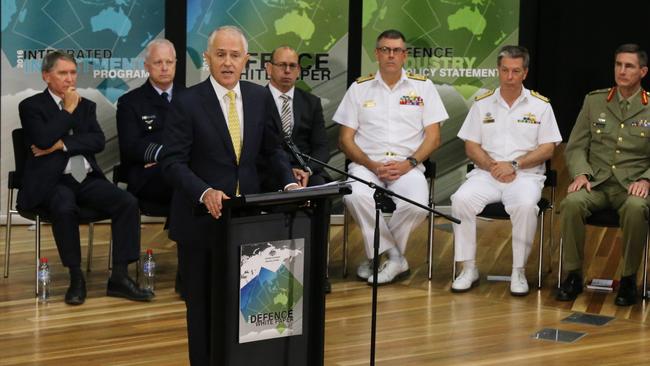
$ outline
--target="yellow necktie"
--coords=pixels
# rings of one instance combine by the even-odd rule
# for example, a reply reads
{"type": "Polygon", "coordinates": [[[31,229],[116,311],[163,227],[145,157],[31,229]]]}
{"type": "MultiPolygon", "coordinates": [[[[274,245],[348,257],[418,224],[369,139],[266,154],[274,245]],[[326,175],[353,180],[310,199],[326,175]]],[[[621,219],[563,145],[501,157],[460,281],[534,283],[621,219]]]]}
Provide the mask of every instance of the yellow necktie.
{"type": "Polygon", "coordinates": [[[230,89],[226,95],[229,99],[228,118],[228,128],[230,135],[232,141],[237,163],[239,163],[241,152],[241,132],[240,123],[235,102],[236,95],[234,91],[231,90],[230,89]]]}

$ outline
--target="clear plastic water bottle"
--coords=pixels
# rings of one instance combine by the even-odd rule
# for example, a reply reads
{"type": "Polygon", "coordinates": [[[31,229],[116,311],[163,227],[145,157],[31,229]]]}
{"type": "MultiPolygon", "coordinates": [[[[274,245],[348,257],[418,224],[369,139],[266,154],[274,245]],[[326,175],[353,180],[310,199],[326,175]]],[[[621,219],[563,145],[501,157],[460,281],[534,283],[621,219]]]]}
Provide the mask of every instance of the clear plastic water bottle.
{"type": "Polygon", "coordinates": [[[51,288],[51,280],[50,271],[47,258],[43,257],[44,258],[40,258],[39,264],[38,275],[38,301],[41,303],[46,303],[49,301],[51,288]]]}
{"type": "Polygon", "coordinates": [[[155,276],[156,264],[153,255],[152,249],[147,249],[146,252],[143,263],[144,288],[149,290],[153,292],[155,285],[155,276]]]}

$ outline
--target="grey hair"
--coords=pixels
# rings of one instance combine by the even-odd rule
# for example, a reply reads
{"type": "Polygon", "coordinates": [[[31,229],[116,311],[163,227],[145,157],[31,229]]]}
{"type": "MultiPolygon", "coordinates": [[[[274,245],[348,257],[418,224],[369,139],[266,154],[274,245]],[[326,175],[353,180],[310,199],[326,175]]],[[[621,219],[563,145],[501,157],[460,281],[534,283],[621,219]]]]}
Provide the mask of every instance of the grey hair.
{"type": "Polygon", "coordinates": [[[521,46],[513,45],[506,45],[501,48],[498,54],[497,59],[497,66],[501,66],[501,61],[504,57],[513,58],[522,58],[523,64],[524,69],[528,69],[530,61],[530,56],[528,51],[525,47],[521,46]]]}
{"type": "Polygon", "coordinates": [[[72,55],[65,52],[61,50],[55,50],[46,54],[42,61],[41,72],[50,72],[55,65],[58,60],[61,59],[74,63],[76,67],[77,65],[76,59],[72,55]]]}
{"type": "Polygon", "coordinates": [[[211,33],[208,39],[207,44],[207,49],[210,49],[216,35],[219,31],[224,31],[233,32],[241,36],[244,48],[244,53],[248,54],[248,43],[246,38],[242,30],[235,26],[229,25],[225,25],[217,28],[211,33]]]}
{"type": "Polygon", "coordinates": [[[152,51],[156,46],[167,46],[172,50],[174,59],[176,59],[176,52],[175,47],[173,43],[167,39],[162,38],[158,38],[153,40],[148,43],[145,49],[145,62],[148,61],[152,51]]]}

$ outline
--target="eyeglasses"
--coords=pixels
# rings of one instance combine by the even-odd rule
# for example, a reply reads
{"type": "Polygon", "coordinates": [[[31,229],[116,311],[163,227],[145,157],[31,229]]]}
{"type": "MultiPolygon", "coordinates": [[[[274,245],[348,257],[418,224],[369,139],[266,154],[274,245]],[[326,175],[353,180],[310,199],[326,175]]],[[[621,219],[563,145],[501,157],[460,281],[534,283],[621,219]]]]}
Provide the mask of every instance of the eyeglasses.
{"type": "Polygon", "coordinates": [[[164,60],[166,61],[160,60],[158,60],[153,62],[150,64],[156,68],[160,68],[164,65],[167,67],[171,67],[176,64],[176,60],[164,60]]]}
{"type": "Polygon", "coordinates": [[[398,48],[392,48],[384,46],[382,47],[377,47],[376,50],[385,55],[388,55],[392,53],[395,55],[401,55],[407,51],[407,50],[402,48],[396,47],[398,48]]]}
{"type": "Polygon", "coordinates": [[[271,63],[272,65],[277,67],[283,70],[285,70],[288,68],[290,69],[288,70],[294,71],[299,68],[299,64],[295,63],[271,63]]]}

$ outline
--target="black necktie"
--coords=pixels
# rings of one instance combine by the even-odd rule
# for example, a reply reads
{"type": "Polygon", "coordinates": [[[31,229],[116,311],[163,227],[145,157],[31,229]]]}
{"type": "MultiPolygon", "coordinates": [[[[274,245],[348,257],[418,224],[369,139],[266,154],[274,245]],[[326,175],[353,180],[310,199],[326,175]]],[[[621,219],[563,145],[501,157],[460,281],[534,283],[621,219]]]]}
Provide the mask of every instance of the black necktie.
{"type": "Polygon", "coordinates": [[[163,98],[165,102],[169,103],[169,94],[167,92],[163,92],[160,94],[162,98],[163,98]]]}

